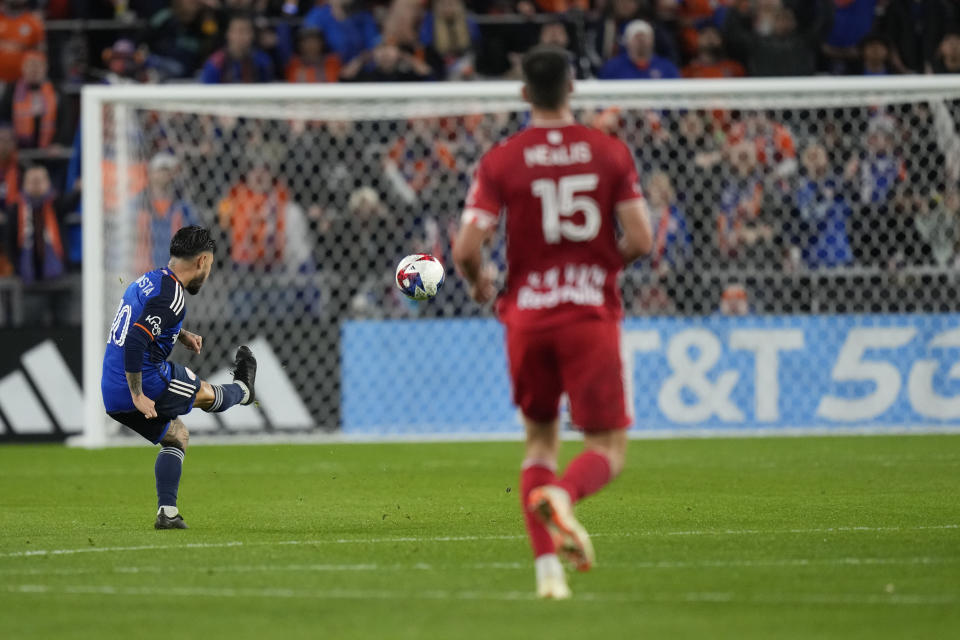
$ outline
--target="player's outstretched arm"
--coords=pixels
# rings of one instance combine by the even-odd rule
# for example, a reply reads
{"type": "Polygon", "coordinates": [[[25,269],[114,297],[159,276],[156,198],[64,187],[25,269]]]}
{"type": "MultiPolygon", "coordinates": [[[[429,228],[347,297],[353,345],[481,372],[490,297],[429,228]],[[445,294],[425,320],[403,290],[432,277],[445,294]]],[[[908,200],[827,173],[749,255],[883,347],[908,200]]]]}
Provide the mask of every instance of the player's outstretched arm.
{"type": "Polygon", "coordinates": [[[618,242],[618,248],[626,266],[651,252],[653,245],[653,237],[648,208],[645,199],[635,199],[619,204],[616,211],[623,233],[618,242]]]}

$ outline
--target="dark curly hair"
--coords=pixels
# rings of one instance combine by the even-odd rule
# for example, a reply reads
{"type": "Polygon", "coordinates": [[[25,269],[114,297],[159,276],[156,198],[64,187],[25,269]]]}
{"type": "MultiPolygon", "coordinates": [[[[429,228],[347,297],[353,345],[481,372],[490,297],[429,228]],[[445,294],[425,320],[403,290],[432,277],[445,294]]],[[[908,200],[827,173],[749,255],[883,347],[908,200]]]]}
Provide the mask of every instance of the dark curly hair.
{"type": "Polygon", "coordinates": [[[191,258],[205,252],[214,252],[216,247],[215,242],[211,236],[209,230],[200,226],[188,226],[179,229],[171,240],[170,249],[170,253],[171,257],[180,258],[191,258]]]}

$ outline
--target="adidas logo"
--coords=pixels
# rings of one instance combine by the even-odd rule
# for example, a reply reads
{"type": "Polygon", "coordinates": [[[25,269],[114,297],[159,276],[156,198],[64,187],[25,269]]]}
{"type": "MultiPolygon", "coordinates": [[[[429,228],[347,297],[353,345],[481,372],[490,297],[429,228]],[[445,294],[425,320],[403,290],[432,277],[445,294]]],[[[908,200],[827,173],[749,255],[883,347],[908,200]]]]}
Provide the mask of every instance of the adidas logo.
{"type": "Polygon", "coordinates": [[[83,396],[79,385],[52,339],[46,340],[22,354],[20,361],[22,369],[16,370],[0,379],[0,436],[26,436],[79,433],[82,429],[83,405],[83,396]]]}
{"type": "MultiPolygon", "coordinates": [[[[83,428],[84,400],[81,388],[53,340],[46,340],[24,353],[19,360],[22,367],[0,378],[0,438],[15,438],[20,436],[71,435],[81,433],[83,428]]],[[[183,418],[191,432],[202,433],[225,429],[231,432],[253,433],[266,431],[269,427],[286,430],[305,430],[314,428],[314,421],[269,343],[265,339],[259,338],[249,344],[258,361],[257,402],[255,406],[214,414],[194,410],[183,418]]],[[[204,378],[212,384],[232,383],[232,373],[225,367],[204,378]]],[[[91,401],[101,403],[98,387],[91,401]]]]}
{"type": "MultiPolygon", "coordinates": [[[[268,342],[262,338],[258,338],[248,344],[257,360],[256,396],[258,402],[248,407],[237,407],[221,413],[208,413],[195,409],[182,418],[191,434],[213,432],[223,428],[231,432],[253,433],[265,431],[269,427],[287,430],[306,430],[314,428],[315,422],[283,368],[279,359],[268,342]]],[[[229,369],[223,368],[210,375],[200,376],[212,384],[225,384],[233,382],[233,378],[229,369]]]]}

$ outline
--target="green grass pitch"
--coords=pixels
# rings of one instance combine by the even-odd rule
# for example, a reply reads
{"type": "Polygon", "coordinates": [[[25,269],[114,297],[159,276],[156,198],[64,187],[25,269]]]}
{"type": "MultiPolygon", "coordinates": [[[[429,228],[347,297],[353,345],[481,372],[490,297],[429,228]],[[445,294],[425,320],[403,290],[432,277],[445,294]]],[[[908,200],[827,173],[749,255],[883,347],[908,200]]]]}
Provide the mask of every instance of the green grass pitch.
{"type": "MultiPolygon", "coordinates": [[[[153,448],[76,451],[54,446],[0,447],[0,638],[378,638],[588,638],[959,638],[960,627],[960,436],[903,437],[642,441],[631,442],[628,470],[609,489],[578,506],[579,517],[593,534],[599,560],[593,572],[569,576],[575,599],[565,602],[535,601],[532,564],[520,517],[516,487],[521,448],[519,443],[194,447],[187,453],[179,503],[191,530],[154,532],[153,448]]],[[[579,443],[565,444],[564,460],[579,450],[579,443]]]]}

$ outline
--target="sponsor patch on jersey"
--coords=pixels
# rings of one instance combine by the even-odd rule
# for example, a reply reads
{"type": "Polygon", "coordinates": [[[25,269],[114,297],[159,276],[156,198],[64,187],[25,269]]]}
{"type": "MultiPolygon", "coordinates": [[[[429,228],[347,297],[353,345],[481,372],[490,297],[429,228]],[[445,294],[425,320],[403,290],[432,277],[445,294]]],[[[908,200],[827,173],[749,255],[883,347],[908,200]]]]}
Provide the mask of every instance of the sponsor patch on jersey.
{"type": "Polygon", "coordinates": [[[161,322],[160,316],[154,315],[150,315],[145,318],[146,321],[151,327],[152,334],[155,336],[159,336],[162,331],[161,322]]]}

